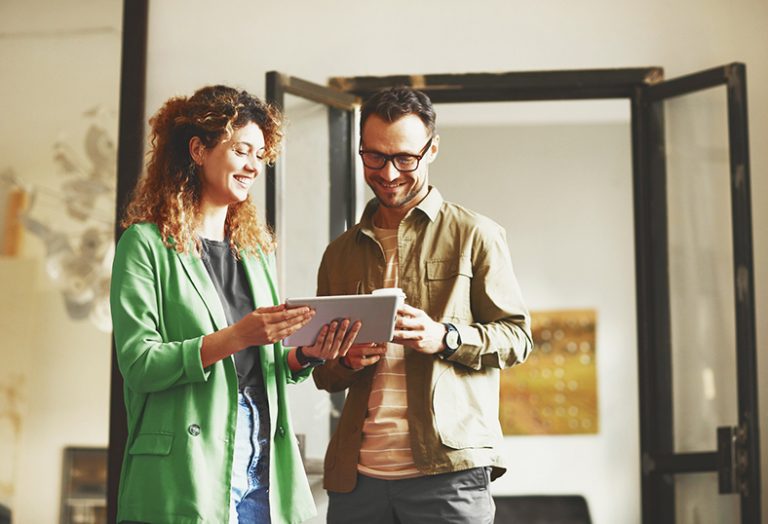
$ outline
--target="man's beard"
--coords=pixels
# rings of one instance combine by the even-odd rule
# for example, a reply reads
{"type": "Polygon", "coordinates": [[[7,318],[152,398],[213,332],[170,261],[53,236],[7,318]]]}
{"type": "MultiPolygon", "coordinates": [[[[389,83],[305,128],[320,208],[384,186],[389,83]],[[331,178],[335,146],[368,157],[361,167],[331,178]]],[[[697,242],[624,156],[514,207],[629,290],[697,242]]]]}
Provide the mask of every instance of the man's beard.
{"type": "Polygon", "coordinates": [[[419,195],[426,182],[426,176],[421,180],[421,184],[417,187],[413,187],[411,191],[406,194],[402,199],[391,204],[382,200],[372,186],[371,188],[374,192],[380,205],[387,208],[395,209],[403,207],[410,202],[419,195]]]}

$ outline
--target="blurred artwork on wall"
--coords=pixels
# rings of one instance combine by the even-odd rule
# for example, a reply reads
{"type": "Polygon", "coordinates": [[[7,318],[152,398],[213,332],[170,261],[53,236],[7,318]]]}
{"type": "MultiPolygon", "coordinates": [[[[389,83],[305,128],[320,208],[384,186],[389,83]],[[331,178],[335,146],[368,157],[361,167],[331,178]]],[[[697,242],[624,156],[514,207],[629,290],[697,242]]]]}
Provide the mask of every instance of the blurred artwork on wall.
{"type": "Polygon", "coordinates": [[[2,253],[15,254],[19,249],[22,226],[42,243],[45,251],[44,267],[53,284],[60,290],[67,313],[74,320],[89,320],[101,331],[108,333],[112,330],[109,306],[109,287],[114,246],[114,233],[117,147],[109,132],[112,120],[111,112],[96,106],[83,114],[88,123],[82,139],[73,146],[66,140],[59,140],[53,144],[53,158],[60,172],[62,182],[59,188],[53,189],[41,184],[30,183],[10,169],[4,170],[0,175],[1,188],[9,195],[0,247],[2,253]]]}
{"type": "Polygon", "coordinates": [[[17,473],[18,453],[21,435],[23,377],[17,374],[3,373],[0,377],[0,504],[9,505],[15,493],[15,482],[17,473]]]}
{"type": "Polygon", "coordinates": [[[23,228],[20,217],[27,206],[28,195],[23,189],[7,182],[13,177],[13,172],[10,168],[0,173],[0,208],[3,212],[0,216],[0,256],[16,257],[20,254],[23,237],[23,228]]]}
{"type": "Polygon", "coordinates": [[[599,429],[599,421],[597,404],[596,355],[596,311],[591,309],[532,312],[532,331],[535,348],[525,363],[505,370],[501,374],[500,419],[504,435],[542,435],[597,434],[599,429]]]}

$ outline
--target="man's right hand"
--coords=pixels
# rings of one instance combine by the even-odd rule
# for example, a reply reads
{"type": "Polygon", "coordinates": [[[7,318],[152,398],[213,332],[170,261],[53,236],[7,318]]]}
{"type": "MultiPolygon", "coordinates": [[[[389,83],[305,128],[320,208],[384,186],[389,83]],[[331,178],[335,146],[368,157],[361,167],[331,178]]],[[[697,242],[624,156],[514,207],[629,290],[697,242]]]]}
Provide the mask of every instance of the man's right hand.
{"type": "Polygon", "coordinates": [[[355,344],[350,347],[346,355],[342,359],[342,364],[354,370],[358,370],[377,363],[387,350],[386,344],[378,344],[369,343],[365,344],[355,344]]]}

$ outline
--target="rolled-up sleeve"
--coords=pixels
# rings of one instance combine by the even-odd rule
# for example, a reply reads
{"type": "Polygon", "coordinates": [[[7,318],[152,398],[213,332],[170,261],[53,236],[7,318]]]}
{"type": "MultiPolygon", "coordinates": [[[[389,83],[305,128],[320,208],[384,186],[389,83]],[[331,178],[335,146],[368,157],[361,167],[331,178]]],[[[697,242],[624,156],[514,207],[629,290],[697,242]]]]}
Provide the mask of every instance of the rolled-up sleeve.
{"type": "Polygon", "coordinates": [[[200,353],[203,336],[198,336],[183,340],[167,340],[162,329],[162,302],[164,294],[159,284],[169,275],[161,275],[151,241],[143,237],[139,228],[131,227],[122,236],[117,247],[113,264],[110,294],[110,302],[118,365],[127,386],[138,393],[147,393],[161,391],[180,385],[207,380],[209,371],[203,369],[200,353]]]}

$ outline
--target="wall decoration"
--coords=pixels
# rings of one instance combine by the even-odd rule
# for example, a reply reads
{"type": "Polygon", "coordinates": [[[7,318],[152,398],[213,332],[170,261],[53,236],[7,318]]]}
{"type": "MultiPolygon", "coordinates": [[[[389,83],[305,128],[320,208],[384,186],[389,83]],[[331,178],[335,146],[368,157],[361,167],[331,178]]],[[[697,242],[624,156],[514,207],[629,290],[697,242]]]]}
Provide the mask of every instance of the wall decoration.
{"type": "Polygon", "coordinates": [[[106,524],[107,459],[107,448],[85,448],[69,447],[64,449],[64,459],[62,483],[61,517],[60,524],[106,524]]]}
{"type": "Polygon", "coordinates": [[[19,217],[27,206],[28,194],[20,187],[6,182],[13,179],[13,171],[9,168],[0,173],[0,207],[3,211],[0,223],[0,256],[7,256],[11,257],[18,256],[21,250],[23,235],[23,227],[19,217]]]}
{"type": "Polygon", "coordinates": [[[100,108],[95,108],[83,114],[89,122],[80,147],[73,147],[63,139],[53,145],[53,156],[63,180],[59,189],[54,190],[38,184],[31,184],[8,169],[0,177],[6,186],[21,189],[28,198],[28,203],[18,218],[26,231],[38,238],[45,248],[45,270],[52,281],[59,288],[69,317],[76,320],[88,319],[101,331],[110,332],[109,289],[111,266],[114,250],[114,212],[116,188],[116,146],[107,129],[109,116],[100,108]]]}
{"type": "Polygon", "coordinates": [[[532,331],[535,349],[524,364],[504,370],[501,375],[500,420],[504,435],[542,435],[595,434],[599,431],[597,399],[596,364],[596,311],[591,309],[532,312],[532,331]]]}
{"type": "Polygon", "coordinates": [[[24,382],[22,376],[17,374],[12,374],[0,377],[0,502],[9,501],[13,498],[15,490],[15,482],[18,465],[18,456],[17,452],[20,444],[22,416],[22,393],[24,382]]]}

